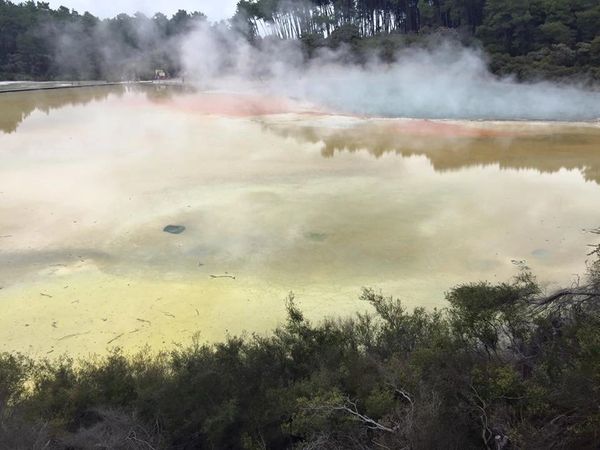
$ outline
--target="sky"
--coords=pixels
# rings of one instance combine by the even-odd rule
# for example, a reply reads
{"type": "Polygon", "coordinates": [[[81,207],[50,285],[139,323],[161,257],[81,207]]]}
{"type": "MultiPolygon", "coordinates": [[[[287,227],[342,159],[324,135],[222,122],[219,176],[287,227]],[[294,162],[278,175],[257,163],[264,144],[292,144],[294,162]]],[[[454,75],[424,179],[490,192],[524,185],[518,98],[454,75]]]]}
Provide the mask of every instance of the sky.
{"type": "Polygon", "coordinates": [[[64,6],[70,9],[75,9],[81,13],[88,11],[93,14],[102,18],[113,17],[120,13],[132,14],[139,11],[151,16],[158,11],[170,16],[180,9],[184,9],[188,11],[200,11],[207,15],[211,21],[216,21],[229,18],[233,15],[238,0],[153,0],[149,1],[139,0],[103,1],[93,0],[49,0],[51,7],[56,8],[60,6],[64,6]]]}

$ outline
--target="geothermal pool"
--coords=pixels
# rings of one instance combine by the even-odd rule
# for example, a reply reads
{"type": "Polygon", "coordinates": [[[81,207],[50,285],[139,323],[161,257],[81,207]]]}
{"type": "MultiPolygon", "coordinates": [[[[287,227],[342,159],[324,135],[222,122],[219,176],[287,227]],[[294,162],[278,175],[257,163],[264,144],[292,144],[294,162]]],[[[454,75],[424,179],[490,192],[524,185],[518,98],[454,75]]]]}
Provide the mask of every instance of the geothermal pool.
{"type": "Polygon", "coordinates": [[[118,346],[132,351],[148,344],[153,350],[188,343],[195,334],[202,341],[213,341],[242,331],[264,333],[284,318],[284,298],[293,290],[303,311],[313,320],[367,309],[357,298],[365,285],[402,299],[407,306],[442,307],[445,290],[464,281],[507,280],[516,274],[521,261],[531,267],[541,281],[568,284],[584,273],[588,245],[598,241],[587,230],[600,226],[600,125],[592,123],[474,122],[367,118],[339,115],[290,100],[221,93],[203,93],[171,88],[100,87],[36,92],[0,94],[0,351],[20,351],[40,358],[68,353],[80,356],[118,346]],[[168,224],[186,227],[179,235],[162,231],[168,224]]]}

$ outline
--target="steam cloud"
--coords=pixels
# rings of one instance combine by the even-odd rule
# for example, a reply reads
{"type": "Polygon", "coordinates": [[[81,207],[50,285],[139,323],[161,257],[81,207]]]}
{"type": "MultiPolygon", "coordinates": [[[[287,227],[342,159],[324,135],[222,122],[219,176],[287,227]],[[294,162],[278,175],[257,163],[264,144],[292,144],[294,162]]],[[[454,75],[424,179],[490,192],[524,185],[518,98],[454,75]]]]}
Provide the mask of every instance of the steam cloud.
{"type": "MultiPolygon", "coordinates": [[[[135,31],[149,43],[153,51],[142,55],[112,46],[108,35],[103,35],[106,44],[102,46],[106,67],[130,67],[141,64],[147,70],[152,63],[152,53],[166,53],[177,59],[187,82],[192,82],[204,89],[219,89],[256,92],[294,97],[337,112],[372,116],[452,119],[540,120],[563,121],[596,120],[600,118],[600,92],[573,85],[559,85],[548,82],[520,83],[508,78],[500,79],[489,72],[482,52],[452,43],[443,43],[435,48],[408,48],[398,54],[396,64],[386,64],[374,56],[365,64],[349,63],[349,53],[344,50],[323,50],[315,57],[307,60],[299,42],[263,39],[259,46],[251,46],[243,36],[223,24],[212,25],[200,21],[188,33],[176,40],[161,42],[153,37],[153,30],[146,28],[135,31]]],[[[82,54],[72,49],[73,41],[63,37],[62,48],[68,48],[71,55],[82,54]]],[[[63,64],[67,63],[64,52],[59,55],[63,64]]]]}

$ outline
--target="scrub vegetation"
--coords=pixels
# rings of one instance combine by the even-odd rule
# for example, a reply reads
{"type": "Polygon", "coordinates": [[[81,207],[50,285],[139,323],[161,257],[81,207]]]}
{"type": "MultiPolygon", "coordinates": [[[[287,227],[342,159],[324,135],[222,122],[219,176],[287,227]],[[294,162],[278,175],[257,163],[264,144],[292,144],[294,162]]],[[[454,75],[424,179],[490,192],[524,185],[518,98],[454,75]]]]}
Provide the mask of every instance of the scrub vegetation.
{"type": "Polygon", "coordinates": [[[66,358],[55,361],[34,361],[23,356],[5,354],[0,357],[0,441],[2,448],[69,449],[105,448],[118,449],[266,448],[339,449],[431,449],[598,448],[600,442],[600,262],[590,263],[588,277],[570,288],[549,294],[543,293],[531,272],[525,266],[513,281],[496,285],[482,282],[457,286],[447,293],[447,309],[407,311],[399,301],[366,288],[360,298],[372,307],[372,313],[314,324],[307,321],[291,294],[287,301],[287,321],[268,336],[232,337],[222,343],[202,345],[198,343],[154,356],[147,351],[130,357],[117,350],[104,358],[76,361],[66,358]]]}
{"type": "MultiPolygon", "coordinates": [[[[492,72],[502,75],[514,75],[520,79],[565,78],[600,79],[600,4],[595,0],[275,0],[241,0],[233,19],[215,26],[220,32],[243,36],[256,47],[274,40],[293,40],[299,42],[307,58],[319,53],[319,49],[347,48],[356,62],[366,64],[374,54],[389,62],[394,62],[399,51],[409,46],[431,41],[431,36],[458,41],[467,46],[486,49],[492,72]]],[[[179,48],[182,40],[197,23],[207,20],[203,13],[180,11],[169,19],[159,12],[151,18],[139,13],[133,16],[121,14],[111,19],[100,19],[86,12],[82,14],[64,7],[52,10],[48,3],[29,1],[18,3],[0,0],[0,79],[124,79],[153,78],[155,69],[163,69],[175,76],[182,71],[179,48]]]]}

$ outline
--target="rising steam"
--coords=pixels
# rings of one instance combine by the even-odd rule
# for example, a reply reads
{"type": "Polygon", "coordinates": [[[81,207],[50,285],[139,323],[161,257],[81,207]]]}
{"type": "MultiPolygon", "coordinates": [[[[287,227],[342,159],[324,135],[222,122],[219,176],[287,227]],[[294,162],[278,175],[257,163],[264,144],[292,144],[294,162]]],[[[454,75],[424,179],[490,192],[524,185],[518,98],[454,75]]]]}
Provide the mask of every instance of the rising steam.
{"type": "MultiPolygon", "coordinates": [[[[137,30],[156,52],[168,53],[182,69],[186,82],[191,82],[203,89],[220,89],[257,92],[297,98],[335,112],[370,116],[451,119],[542,120],[569,121],[594,120],[600,119],[600,92],[573,85],[560,85],[547,82],[519,83],[509,78],[499,78],[491,74],[481,51],[446,42],[433,47],[409,48],[399,53],[394,64],[384,63],[375,56],[359,65],[350,61],[349,52],[343,49],[325,50],[308,59],[297,41],[264,38],[258,45],[251,45],[242,34],[223,24],[212,25],[200,20],[193,29],[183,36],[164,42],[154,38],[152,29],[137,30]]],[[[105,44],[101,46],[105,59],[104,68],[141,66],[147,71],[152,65],[152,53],[138,54],[111,44],[107,33],[101,36],[105,44]]],[[[80,55],[73,41],[63,36],[61,48],[70,50],[59,54],[59,61],[64,64],[82,64],[83,58],[71,60],[64,55],[80,55]]]]}

